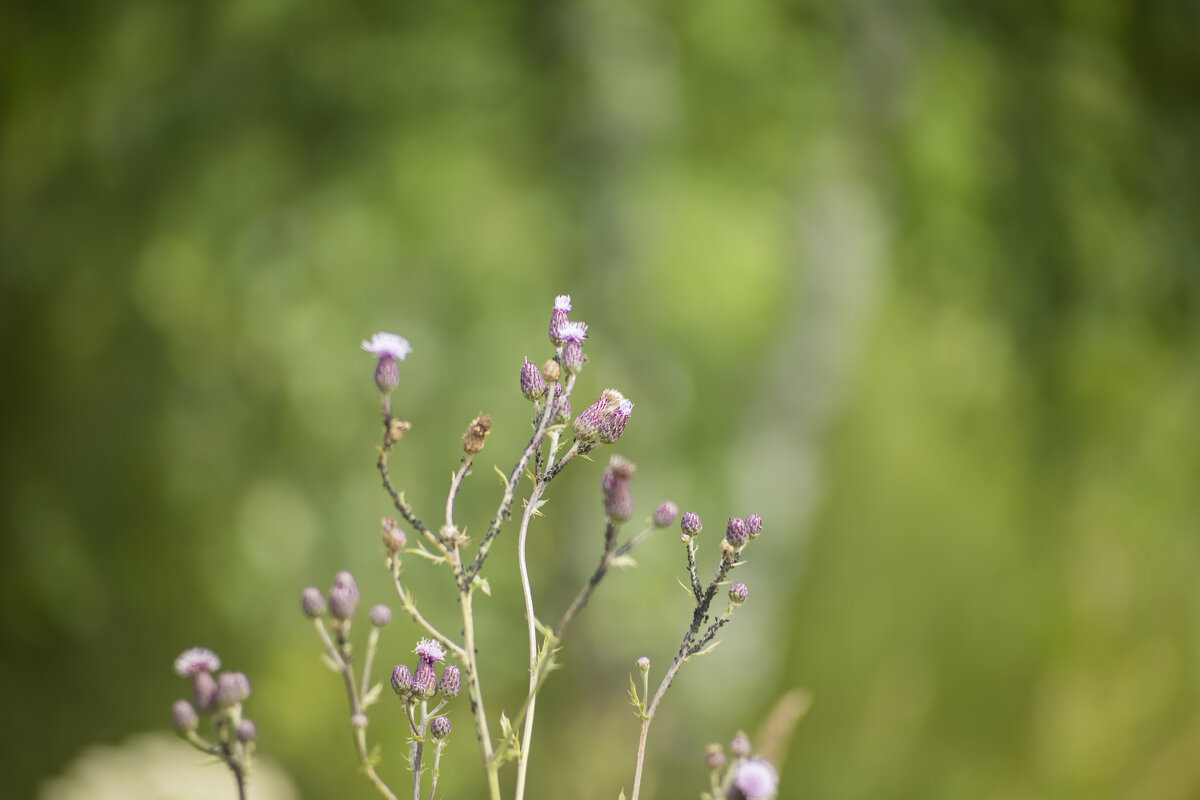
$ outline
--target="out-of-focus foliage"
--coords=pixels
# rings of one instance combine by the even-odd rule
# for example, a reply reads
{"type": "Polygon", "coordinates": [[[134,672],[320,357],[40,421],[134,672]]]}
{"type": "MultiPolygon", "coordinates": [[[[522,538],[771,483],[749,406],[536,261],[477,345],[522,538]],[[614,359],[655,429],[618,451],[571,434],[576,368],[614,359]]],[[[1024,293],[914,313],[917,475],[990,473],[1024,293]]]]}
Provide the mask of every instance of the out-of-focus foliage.
{"type": "MultiPolygon", "coordinates": [[[[471,534],[486,525],[497,495],[492,462],[507,470],[528,434],[516,377],[523,356],[542,361],[552,296],[569,291],[592,331],[579,399],[615,385],[638,403],[619,450],[641,465],[634,489],[646,514],[665,496],[704,515],[709,558],[725,516],[760,511],[767,528],[743,576],[752,589],[722,648],[682,671],[653,730],[648,789],[660,797],[696,796],[705,786],[703,744],[755,726],[782,692],[803,685],[815,698],[782,766],[785,798],[1185,798],[1200,795],[1200,186],[1200,10],[1191,2],[567,2],[48,2],[0,8],[0,347],[5,375],[0,558],[0,675],[6,696],[0,768],[12,797],[26,796],[88,745],[167,726],[170,702],[185,692],[169,665],[184,647],[204,643],[251,676],[260,742],[311,797],[372,797],[354,766],[341,693],[298,609],[299,590],[353,568],[368,604],[388,600],[376,526],[388,508],[373,471],[378,408],[362,337],[393,329],[415,345],[394,402],[415,424],[393,464],[413,503],[435,516],[467,421],[485,409],[497,425],[460,504],[471,534]]],[[[631,776],[637,725],[623,695],[637,655],[664,669],[688,620],[678,544],[669,533],[640,552],[640,569],[611,576],[587,609],[540,704],[530,795],[612,799],[631,776]]],[[[578,464],[562,477],[534,537],[536,589],[546,609],[561,609],[600,552],[599,464],[578,464]]],[[[496,597],[478,606],[492,711],[516,710],[525,678],[522,612],[507,535],[490,570],[496,597]]],[[[448,797],[478,797],[481,772],[463,705],[439,782],[448,797]]],[[[445,577],[412,565],[415,592],[430,616],[453,629],[457,612],[445,577]]],[[[403,736],[390,703],[374,716],[388,776],[398,782],[403,736]]],[[[418,633],[399,618],[384,636],[383,665],[405,658],[418,633]]]]}

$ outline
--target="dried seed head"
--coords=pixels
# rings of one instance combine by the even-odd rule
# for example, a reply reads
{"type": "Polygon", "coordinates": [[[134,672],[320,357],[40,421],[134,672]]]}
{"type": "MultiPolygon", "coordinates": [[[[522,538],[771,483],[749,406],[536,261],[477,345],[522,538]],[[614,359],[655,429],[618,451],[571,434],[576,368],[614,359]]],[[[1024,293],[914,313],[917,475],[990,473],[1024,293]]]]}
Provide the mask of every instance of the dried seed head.
{"type": "Polygon", "coordinates": [[[394,444],[400,441],[406,431],[410,430],[412,426],[409,421],[396,418],[390,418],[388,425],[388,430],[387,439],[389,444],[394,444]]]}
{"type": "Polygon", "coordinates": [[[481,414],[474,419],[463,436],[463,449],[466,454],[473,456],[481,452],[484,447],[487,436],[491,429],[492,423],[489,415],[481,414]]]}
{"type": "Polygon", "coordinates": [[[558,382],[561,376],[561,367],[559,363],[556,359],[552,358],[544,362],[541,371],[543,377],[547,383],[554,383],[558,382]]]}

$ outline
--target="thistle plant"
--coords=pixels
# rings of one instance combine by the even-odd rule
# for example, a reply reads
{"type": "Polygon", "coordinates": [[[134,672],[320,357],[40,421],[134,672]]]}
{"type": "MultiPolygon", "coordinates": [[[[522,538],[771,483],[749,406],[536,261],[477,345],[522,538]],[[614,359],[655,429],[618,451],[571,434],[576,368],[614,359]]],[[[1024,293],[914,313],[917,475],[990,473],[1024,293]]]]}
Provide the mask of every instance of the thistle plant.
{"type": "Polygon", "coordinates": [[[194,647],[182,653],[175,661],[175,673],[192,681],[194,703],[181,698],[172,705],[172,724],[177,733],[195,748],[224,762],[233,773],[239,800],[245,799],[247,774],[257,735],[257,729],[253,721],[243,715],[242,703],[250,696],[250,683],[242,672],[218,672],[222,662],[214,652],[206,648],[194,647]],[[210,722],[215,737],[207,738],[199,732],[201,716],[210,722]]]}
{"type": "MultiPolygon", "coordinates": [[[[616,388],[603,389],[577,416],[572,414],[572,395],[589,360],[584,350],[590,328],[571,317],[571,297],[556,296],[547,329],[552,351],[541,364],[524,358],[517,375],[520,392],[531,403],[530,439],[502,477],[503,486],[491,519],[474,542],[456,516],[456,501],[494,424],[485,413],[470,421],[462,438],[462,452],[437,519],[419,516],[392,478],[390,461],[401,456],[401,442],[413,424],[393,413],[393,395],[401,384],[399,366],[414,350],[402,336],[378,332],[361,347],[376,357],[374,380],[381,396],[381,435],[375,467],[396,515],[382,518],[383,562],[400,608],[422,631],[413,648],[416,661],[393,665],[388,679],[372,675],[380,637],[393,617],[388,605],[375,605],[367,615],[367,634],[360,661],[354,639],[361,597],[353,574],[339,571],[326,594],[312,586],[301,593],[301,610],[311,621],[324,648],[323,661],[342,679],[348,699],[348,725],[361,771],[382,796],[394,800],[402,794],[382,774],[381,754],[370,746],[371,714],[380,706],[375,724],[408,726],[406,796],[436,798],[440,761],[455,724],[473,727],[490,800],[502,800],[501,770],[514,770],[512,798],[522,800],[526,792],[539,693],[554,670],[569,627],[613,568],[636,566],[631,554],[657,531],[679,524],[688,582],[680,581],[693,605],[679,648],[651,696],[651,662],[646,656],[636,660],[639,682],[630,677],[630,694],[641,725],[634,757],[631,798],[640,797],[650,725],[667,691],[683,664],[714,649],[719,631],[750,597],[746,584],[728,580],[764,527],[757,514],[728,520],[711,579],[702,584],[699,576],[697,540],[704,527],[698,515],[666,500],[631,534],[624,530],[635,517],[634,464],[619,454],[611,454],[600,477],[599,526],[603,529],[595,568],[561,613],[548,612],[533,594],[528,559],[530,530],[544,505],[551,485],[567,468],[582,469],[595,451],[619,443],[631,419],[635,404],[616,388]],[[529,675],[526,697],[513,715],[490,713],[477,648],[476,597],[491,594],[486,572],[494,543],[511,521],[518,496],[524,501],[517,526],[517,570],[523,598],[529,675]],[[461,613],[461,627],[454,631],[439,630],[422,612],[406,580],[411,565],[442,571],[461,613]],[[399,702],[383,703],[387,683],[399,702]],[[454,702],[461,691],[468,702],[454,702]]],[[[178,713],[176,727],[230,765],[242,790],[253,737],[247,742],[227,732],[238,728],[240,705],[233,716],[217,717],[218,743],[207,743],[195,736],[194,711],[178,713]]],[[[746,758],[731,763],[712,793],[759,800],[766,797],[734,771],[746,758]]],[[[192,677],[197,686],[219,666],[206,662],[192,677]]]]}

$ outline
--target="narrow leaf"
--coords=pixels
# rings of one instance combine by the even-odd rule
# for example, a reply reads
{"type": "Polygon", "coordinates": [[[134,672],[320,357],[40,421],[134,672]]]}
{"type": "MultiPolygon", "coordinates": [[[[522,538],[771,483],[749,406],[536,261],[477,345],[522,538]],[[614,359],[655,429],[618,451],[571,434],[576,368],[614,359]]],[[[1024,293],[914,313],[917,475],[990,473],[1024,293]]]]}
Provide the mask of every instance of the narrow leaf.
{"type": "Polygon", "coordinates": [[[382,690],[382,682],[375,684],[367,693],[363,698],[362,702],[362,706],[364,709],[368,708],[377,702],[382,690]]]}
{"type": "Polygon", "coordinates": [[[636,561],[630,554],[626,554],[612,558],[609,564],[611,567],[622,568],[634,568],[638,565],[636,561]]]}
{"type": "Polygon", "coordinates": [[[326,653],[321,653],[321,661],[335,673],[341,673],[341,668],[335,660],[326,653]]]}

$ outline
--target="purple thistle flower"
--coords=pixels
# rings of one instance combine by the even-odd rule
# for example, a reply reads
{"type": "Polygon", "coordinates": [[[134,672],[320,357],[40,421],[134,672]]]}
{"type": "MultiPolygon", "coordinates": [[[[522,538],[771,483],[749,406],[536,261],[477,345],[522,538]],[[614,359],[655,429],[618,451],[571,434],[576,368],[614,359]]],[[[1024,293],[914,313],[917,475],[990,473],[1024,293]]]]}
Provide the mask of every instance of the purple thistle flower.
{"type": "Polygon", "coordinates": [[[740,758],[744,758],[750,755],[752,747],[749,737],[744,731],[738,730],[730,743],[730,751],[736,756],[740,758]]]}
{"type": "Polygon", "coordinates": [[[459,694],[461,690],[461,675],[458,667],[451,665],[447,665],[444,670],[438,684],[438,690],[442,697],[446,699],[451,699],[459,694]]]}
{"type": "Polygon", "coordinates": [[[193,677],[202,672],[214,672],[220,668],[221,663],[219,657],[211,650],[201,647],[194,647],[183,652],[174,662],[174,670],[180,677],[193,677]]]}
{"type": "Polygon", "coordinates": [[[407,340],[395,334],[381,332],[373,335],[369,341],[364,340],[361,345],[362,349],[379,357],[374,377],[377,387],[386,397],[398,386],[399,376],[396,362],[405,360],[412,350],[407,340]]]}
{"type": "Polygon", "coordinates": [[[329,593],[329,606],[332,616],[338,620],[346,620],[353,616],[360,598],[358,587],[352,574],[347,571],[340,571],[335,577],[335,582],[329,593]]]}
{"type": "Polygon", "coordinates": [[[562,325],[560,331],[563,344],[561,363],[563,369],[570,373],[577,373],[587,360],[582,351],[582,343],[587,337],[587,326],[584,322],[568,321],[562,325]]]}
{"type": "Polygon", "coordinates": [[[250,694],[250,684],[245,674],[240,672],[222,672],[217,679],[217,689],[216,702],[219,707],[226,708],[234,706],[248,698],[250,694]]]}
{"type": "Polygon", "coordinates": [[[445,651],[442,645],[435,640],[426,638],[419,641],[413,652],[418,655],[421,662],[430,664],[443,662],[445,655],[445,651]]]}
{"type": "Polygon", "coordinates": [[[754,513],[745,518],[749,534],[751,539],[755,539],[762,532],[763,524],[761,516],[756,513],[754,513]]]}
{"type": "Polygon", "coordinates": [[[734,517],[729,519],[727,525],[726,538],[730,544],[736,547],[740,547],[748,541],[750,536],[748,527],[744,519],[734,517]]]}
{"type": "Polygon", "coordinates": [[[438,741],[444,741],[448,736],[451,731],[451,722],[449,718],[445,716],[438,716],[431,721],[430,730],[433,738],[438,741]]]}
{"type": "Polygon", "coordinates": [[[778,786],[778,774],[770,763],[761,759],[751,759],[741,763],[736,767],[733,784],[731,788],[730,796],[739,800],[771,800],[776,797],[778,786]]]}
{"type": "Polygon", "coordinates": [[[414,697],[428,697],[433,695],[437,687],[437,677],[433,666],[433,662],[422,659],[412,677],[412,692],[414,697]]]}
{"type": "Polygon", "coordinates": [[[537,366],[526,358],[520,372],[520,385],[522,393],[526,399],[532,402],[538,399],[545,393],[546,387],[545,380],[537,366]]]}
{"type": "Polygon", "coordinates": [[[561,327],[568,321],[568,314],[572,308],[570,295],[558,295],[555,299],[554,308],[549,326],[549,336],[551,343],[557,347],[562,345],[561,327]]]}
{"type": "Polygon", "coordinates": [[[690,537],[697,535],[702,531],[702,522],[700,517],[695,512],[689,511],[684,513],[680,521],[681,530],[685,536],[690,537]]]}
{"type": "Polygon", "coordinates": [[[619,439],[623,432],[630,416],[634,405],[631,401],[624,399],[608,416],[601,425],[598,433],[600,440],[606,443],[614,443],[619,439]]]}
{"type": "Polygon", "coordinates": [[[193,678],[193,685],[195,708],[201,713],[209,713],[215,708],[218,689],[217,680],[208,672],[199,672],[193,678]]]}
{"type": "Polygon", "coordinates": [[[174,702],[172,709],[172,725],[178,732],[183,733],[190,731],[194,731],[198,725],[198,716],[194,707],[186,700],[181,699],[174,702]]]}
{"type": "Polygon", "coordinates": [[[610,417],[626,399],[620,392],[614,389],[606,389],[601,393],[600,397],[576,418],[573,427],[576,437],[582,442],[592,442],[600,436],[601,429],[608,421],[610,417]]]}
{"type": "Polygon", "coordinates": [[[320,616],[324,613],[326,606],[325,600],[319,589],[315,587],[308,587],[302,593],[302,610],[305,615],[310,618],[316,618],[320,616]]]}
{"type": "Polygon", "coordinates": [[[398,695],[405,695],[411,692],[412,688],[412,675],[407,665],[399,664],[393,670],[391,678],[391,685],[394,691],[398,695]]]}

